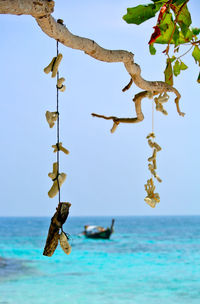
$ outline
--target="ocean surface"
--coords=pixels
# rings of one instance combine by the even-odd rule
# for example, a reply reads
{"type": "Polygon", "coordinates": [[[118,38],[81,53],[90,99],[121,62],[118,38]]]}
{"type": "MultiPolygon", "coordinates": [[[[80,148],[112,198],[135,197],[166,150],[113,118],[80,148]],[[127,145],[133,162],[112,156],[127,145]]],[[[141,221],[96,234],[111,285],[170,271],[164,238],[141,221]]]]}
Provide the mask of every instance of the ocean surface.
{"type": "Polygon", "coordinates": [[[42,255],[50,220],[49,218],[0,218],[0,304],[143,304],[200,304],[200,216],[182,217],[141,217],[116,217],[115,231],[110,240],[96,240],[86,239],[80,234],[85,224],[95,224],[107,227],[111,222],[111,217],[70,217],[64,227],[64,230],[71,234],[72,253],[68,256],[58,247],[52,257],[46,257],[42,255]]]}

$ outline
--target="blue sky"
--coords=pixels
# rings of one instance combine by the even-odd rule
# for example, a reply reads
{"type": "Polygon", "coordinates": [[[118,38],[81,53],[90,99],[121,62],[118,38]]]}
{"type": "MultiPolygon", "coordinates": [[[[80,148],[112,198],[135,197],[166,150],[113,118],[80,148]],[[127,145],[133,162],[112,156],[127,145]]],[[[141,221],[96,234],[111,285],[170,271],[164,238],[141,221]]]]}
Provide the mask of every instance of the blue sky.
{"type": "MultiPolygon", "coordinates": [[[[60,45],[60,51],[64,57],[60,67],[60,75],[66,78],[67,90],[60,97],[61,140],[64,146],[70,150],[70,156],[61,155],[61,172],[67,172],[67,179],[61,190],[62,201],[72,202],[71,215],[151,215],[200,214],[199,188],[200,156],[199,127],[200,123],[199,86],[196,81],[198,74],[198,67],[189,54],[183,60],[190,68],[175,79],[175,86],[181,93],[181,108],[187,115],[183,118],[177,114],[174,102],[174,95],[170,93],[170,99],[166,107],[169,116],[164,116],[159,112],[155,112],[155,127],[156,139],[163,149],[158,155],[158,173],[163,180],[162,184],[158,184],[156,189],[160,194],[161,202],[155,209],[151,209],[144,201],[145,194],[144,185],[149,177],[147,158],[152,154],[145,137],[151,130],[151,101],[147,99],[143,101],[143,112],[146,118],[142,123],[130,125],[120,125],[114,134],[110,134],[111,122],[91,117],[91,113],[129,117],[135,117],[135,111],[132,99],[135,93],[140,91],[135,85],[125,94],[120,90],[128,83],[129,77],[122,63],[105,63],[94,60],[80,51],[72,50],[60,45]]],[[[56,158],[50,146],[56,142],[56,128],[50,129],[45,118],[45,110],[54,111],[56,102],[55,80],[42,71],[56,53],[56,42],[45,35],[40,29],[33,18],[29,16],[8,16],[0,15],[1,37],[1,117],[0,121],[1,135],[1,148],[0,152],[1,168],[0,180],[1,184],[1,216],[51,216],[57,205],[57,198],[51,199],[46,195],[52,183],[48,175],[56,158]]],[[[142,67],[142,76],[148,80],[163,80],[163,71],[165,67],[165,58],[162,53],[163,47],[158,47],[158,56],[150,56],[147,45],[156,20],[151,20],[140,26],[127,25],[122,19],[127,7],[138,5],[140,1],[103,0],[98,2],[86,0],[56,1],[54,16],[62,19],[72,33],[93,39],[105,48],[129,50],[135,54],[135,61],[142,67]]],[[[194,26],[200,27],[198,14],[200,6],[198,1],[191,0],[189,4],[192,14],[194,26]]]]}

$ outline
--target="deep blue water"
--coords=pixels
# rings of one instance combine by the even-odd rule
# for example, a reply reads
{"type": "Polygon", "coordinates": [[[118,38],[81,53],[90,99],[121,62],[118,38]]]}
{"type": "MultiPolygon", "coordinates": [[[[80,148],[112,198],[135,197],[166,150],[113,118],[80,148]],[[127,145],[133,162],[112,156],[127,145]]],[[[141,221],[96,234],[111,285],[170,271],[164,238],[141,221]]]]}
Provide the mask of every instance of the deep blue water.
{"type": "Polygon", "coordinates": [[[115,231],[110,240],[89,240],[79,235],[85,224],[95,224],[109,227],[112,218],[106,217],[72,217],[67,220],[64,231],[71,233],[72,253],[68,256],[58,247],[52,258],[42,256],[50,219],[46,218],[0,218],[0,304],[104,304],[200,304],[200,216],[186,217],[116,217],[115,231]]]}

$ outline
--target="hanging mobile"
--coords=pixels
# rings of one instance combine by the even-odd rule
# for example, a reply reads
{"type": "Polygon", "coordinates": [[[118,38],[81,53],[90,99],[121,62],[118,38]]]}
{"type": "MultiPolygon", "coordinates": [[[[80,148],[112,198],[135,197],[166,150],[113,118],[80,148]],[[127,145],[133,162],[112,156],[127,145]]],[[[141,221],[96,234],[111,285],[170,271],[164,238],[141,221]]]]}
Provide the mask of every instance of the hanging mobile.
{"type": "Polygon", "coordinates": [[[149,146],[152,148],[152,156],[148,158],[148,168],[151,174],[152,175],[150,179],[148,179],[146,184],[145,185],[145,189],[147,193],[147,195],[144,200],[147,204],[153,208],[155,208],[156,204],[160,202],[160,197],[158,193],[155,193],[155,187],[154,182],[155,178],[158,182],[162,182],[161,178],[160,178],[156,172],[157,168],[157,161],[156,163],[157,152],[161,151],[161,147],[155,142],[154,123],[154,101],[156,105],[156,110],[160,111],[161,112],[165,115],[167,115],[167,111],[163,108],[162,103],[167,101],[169,97],[165,92],[164,95],[160,95],[158,98],[154,98],[154,100],[152,100],[152,132],[149,134],[147,136],[149,146]]]}
{"type": "MultiPolygon", "coordinates": [[[[70,254],[71,250],[71,246],[68,242],[69,238],[67,234],[63,231],[63,225],[67,219],[69,213],[69,209],[71,205],[69,202],[61,202],[61,185],[65,182],[67,175],[64,173],[60,173],[59,167],[60,163],[59,160],[59,156],[60,150],[66,154],[70,154],[68,150],[62,146],[62,142],[60,142],[60,134],[59,130],[60,124],[59,101],[59,91],[64,92],[67,87],[62,83],[66,80],[63,77],[59,79],[59,70],[58,72],[59,65],[63,57],[61,53],[59,53],[58,46],[58,40],[56,44],[57,50],[57,56],[53,58],[49,65],[43,70],[47,74],[51,72],[51,77],[54,78],[57,76],[57,81],[56,90],[57,94],[56,101],[56,111],[54,112],[46,111],[46,119],[48,123],[50,128],[54,128],[55,122],[57,125],[57,141],[55,145],[52,145],[52,147],[57,156],[57,160],[53,164],[53,171],[47,175],[52,179],[53,184],[48,193],[48,196],[51,198],[55,197],[58,193],[58,205],[55,213],[51,220],[47,238],[44,250],[43,255],[48,256],[52,256],[58,244],[59,240],[61,247],[66,254],[70,254]]],[[[63,24],[62,20],[58,18],[57,23],[63,24]]]]}

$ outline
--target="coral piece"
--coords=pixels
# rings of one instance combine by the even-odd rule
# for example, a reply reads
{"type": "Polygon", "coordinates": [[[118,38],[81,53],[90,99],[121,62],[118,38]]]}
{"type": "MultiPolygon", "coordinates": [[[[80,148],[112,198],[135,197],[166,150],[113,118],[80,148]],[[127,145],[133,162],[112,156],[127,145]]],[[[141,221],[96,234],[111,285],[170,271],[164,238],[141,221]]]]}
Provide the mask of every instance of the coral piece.
{"type": "Polygon", "coordinates": [[[152,156],[148,158],[149,163],[150,162],[156,159],[157,150],[155,149],[154,148],[152,156]]]}
{"type": "Polygon", "coordinates": [[[159,96],[154,98],[154,99],[156,106],[156,110],[159,111],[165,115],[168,115],[167,111],[164,109],[162,103],[164,103],[168,101],[169,97],[167,93],[165,92],[164,94],[160,94],[159,96]]]}
{"type": "Polygon", "coordinates": [[[60,53],[59,52],[58,56],[53,58],[49,65],[45,68],[44,67],[44,72],[47,74],[51,72],[52,72],[52,73],[51,77],[54,78],[57,74],[58,68],[61,61],[63,57],[64,56],[60,53]]]}
{"type": "Polygon", "coordinates": [[[48,193],[48,196],[51,198],[55,197],[59,190],[59,189],[62,185],[66,179],[67,175],[64,173],[58,174],[58,165],[56,161],[53,165],[53,172],[48,174],[48,176],[52,179],[53,183],[52,187],[51,188],[48,193]]]}
{"type": "Polygon", "coordinates": [[[58,163],[56,162],[54,163],[53,164],[53,172],[48,174],[49,177],[53,180],[57,177],[58,173],[58,163]]]}
{"type": "Polygon", "coordinates": [[[65,232],[62,231],[60,235],[60,245],[64,252],[68,255],[71,253],[71,247],[69,243],[68,242],[68,238],[65,232]]]}
{"type": "Polygon", "coordinates": [[[153,176],[160,182],[162,182],[162,180],[157,174],[155,170],[153,165],[152,164],[148,164],[148,168],[153,176]]]}
{"type": "Polygon", "coordinates": [[[147,139],[151,138],[155,138],[155,134],[156,133],[153,132],[149,133],[146,137],[147,139]]]}
{"type": "Polygon", "coordinates": [[[154,146],[155,148],[158,152],[162,150],[162,149],[155,141],[153,144],[153,148],[154,146]]]}
{"type": "Polygon", "coordinates": [[[159,94],[159,96],[154,98],[154,101],[157,102],[162,103],[160,104],[167,102],[169,98],[169,96],[166,92],[163,94],[159,94]]]}
{"type": "Polygon", "coordinates": [[[59,52],[58,56],[57,56],[55,61],[52,67],[52,73],[51,77],[53,78],[56,77],[59,65],[63,57],[64,56],[60,53],[59,52]]]}
{"type": "Polygon", "coordinates": [[[63,152],[67,155],[70,153],[67,149],[62,146],[62,142],[57,143],[59,144],[53,145],[52,144],[52,148],[54,148],[54,149],[53,153],[54,152],[60,151],[59,150],[63,152]]]}
{"type": "Polygon", "coordinates": [[[44,67],[44,72],[47,74],[51,72],[56,59],[56,57],[53,57],[53,58],[49,65],[45,68],[44,67]]]}
{"type": "Polygon", "coordinates": [[[149,196],[145,197],[144,201],[150,206],[153,208],[155,208],[156,204],[158,203],[159,195],[157,192],[155,195],[158,195],[157,198],[151,198],[147,197],[149,196]]]}
{"type": "Polygon", "coordinates": [[[156,173],[155,177],[157,180],[157,181],[161,183],[162,181],[162,180],[156,173]]]}
{"type": "Polygon", "coordinates": [[[62,185],[66,179],[67,175],[65,173],[61,173],[55,181],[54,179],[54,182],[51,188],[48,193],[48,196],[51,198],[55,197],[57,194],[59,190],[59,189],[62,185]],[[58,188],[58,184],[59,182],[59,186],[58,188]]]}
{"type": "Polygon", "coordinates": [[[57,122],[58,117],[58,113],[56,112],[54,112],[46,111],[46,119],[48,123],[50,128],[52,128],[55,124],[56,120],[57,122]]]}
{"type": "Polygon", "coordinates": [[[153,169],[156,170],[157,168],[157,164],[156,159],[153,159],[153,169]]]}
{"type": "Polygon", "coordinates": [[[156,103],[156,110],[159,111],[165,115],[168,115],[168,112],[164,109],[162,104],[158,102],[154,102],[156,103]]]}
{"type": "Polygon", "coordinates": [[[158,193],[154,193],[155,189],[155,186],[153,182],[153,181],[152,177],[151,179],[147,180],[147,184],[145,184],[145,189],[147,193],[147,195],[144,200],[145,200],[145,202],[153,208],[157,205],[156,204],[160,202],[160,198],[158,193]]]}
{"type": "Polygon", "coordinates": [[[152,140],[150,139],[148,139],[148,143],[151,148],[155,148],[157,151],[161,151],[162,149],[156,142],[152,142],[152,140]]]}
{"type": "Polygon", "coordinates": [[[154,169],[152,164],[148,164],[148,168],[153,176],[156,177],[156,173],[154,169]]]}
{"type": "Polygon", "coordinates": [[[57,89],[58,87],[59,91],[64,92],[66,88],[65,84],[64,86],[63,83],[65,80],[65,78],[61,77],[63,78],[59,78],[57,82],[57,89]]]}

